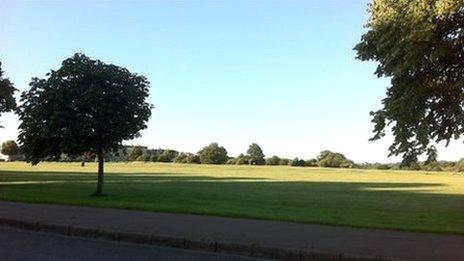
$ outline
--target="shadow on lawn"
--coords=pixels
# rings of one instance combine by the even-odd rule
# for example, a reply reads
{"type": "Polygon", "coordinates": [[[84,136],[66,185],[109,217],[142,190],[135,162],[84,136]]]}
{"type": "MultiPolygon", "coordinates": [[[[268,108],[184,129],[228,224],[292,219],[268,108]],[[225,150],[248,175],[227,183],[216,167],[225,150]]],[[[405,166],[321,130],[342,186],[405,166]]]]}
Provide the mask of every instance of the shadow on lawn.
{"type": "MultiPolygon", "coordinates": [[[[194,175],[185,173],[122,173],[113,172],[104,174],[107,181],[125,181],[129,183],[135,180],[145,181],[158,180],[170,180],[174,182],[179,181],[223,181],[256,180],[254,181],[263,180],[268,180],[267,178],[257,177],[217,177],[209,176],[206,174],[198,174],[194,175]]],[[[17,180],[25,180],[30,181],[30,179],[37,180],[53,180],[74,181],[78,182],[82,180],[96,180],[96,172],[75,172],[57,171],[35,172],[11,171],[0,171],[0,181],[17,180]]]]}
{"type": "MultiPolygon", "coordinates": [[[[222,192],[226,194],[231,191],[239,191],[244,192],[243,196],[248,195],[245,193],[250,193],[256,196],[256,191],[265,194],[275,194],[288,193],[289,195],[306,194],[315,194],[319,193],[338,196],[342,195],[348,198],[359,193],[365,193],[382,195],[409,194],[426,194],[431,195],[455,197],[464,199],[464,195],[450,195],[437,193],[447,184],[435,183],[421,183],[417,182],[403,183],[359,182],[332,182],[310,181],[282,181],[258,177],[213,177],[206,174],[200,174],[196,175],[179,173],[110,173],[105,177],[105,182],[108,187],[120,185],[129,186],[148,185],[152,185],[154,191],[158,190],[159,182],[164,184],[160,186],[168,186],[173,189],[178,185],[190,183],[189,189],[196,188],[205,192],[221,187],[222,192]]],[[[26,189],[31,186],[36,185],[45,185],[62,183],[77,184],[91,184],[96,183],[96,175],[92,172],[44,172],[0,171],[0,186],[4,188],[10,186],[22,186],[26,189]]],[[[137,192],[130,191],[131,196],[137,192]]],[[[143,191],[149,194],[153,191],[143,191]]]]}
{"type": "Polygon", "coordinates": [[[425,231],[464,233],[464,194],[446,194],[446,184],[413,182],[405,183],[365,182],[282,181],[257,177],[214,177],[203,174],[185,176],[181,173],[111,173],[106,176],[104,191],[109,196],[101,198],[90,197],[96,185],[96,173],[62,172],[38,172],[0,171],[0,199],[41,203],[67,204],[172,212],[293,221],[368,227],[390,228],[425,231]]]}

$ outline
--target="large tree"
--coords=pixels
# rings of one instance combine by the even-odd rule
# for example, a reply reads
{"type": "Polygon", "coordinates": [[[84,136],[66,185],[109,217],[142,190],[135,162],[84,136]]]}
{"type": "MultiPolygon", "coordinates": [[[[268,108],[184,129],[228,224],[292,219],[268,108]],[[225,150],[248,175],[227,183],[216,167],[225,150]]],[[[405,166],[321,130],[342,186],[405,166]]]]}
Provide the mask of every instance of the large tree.
{"type": "Polygon", "coordinates": [[[2,63],[0,61],[0,114],[4,112],[8,112],[14,110],[16,107],[16,103],[15,99],[13,95],[16,90],[13,85],[13,84],[9,79],[4,77],[4,72],[3,72],[1,67],[2,63]]]}
{"type": "Polygon", "coordinates": [[[19,148],[17,144],[14,140],[9,140],[4,142],[3,141],[1,148],[1,153],[8,156],[8,159],[11,160],[13,156],[18,155],[19,153],[19,148]]]}
{"type": "Polygon", "coordinates": [[[250,164],[255,165],[263,165],[265,164],[265,160],[264,158],[265,156],[261,148],[258,144],[254,143],[251,143],[247,151],[247,154],[250,158],[250,164]]]}
{"type": "Polygon", "coordinates": [[[201,149],[198,153],[198,155],[202,164],[224,164],[227,162],[228,158],[226,149],[224,147],[220,146],[216,143],[211,143],[211,144],[201,149]]]}
{"type": "Polygon", "coordinates": [[[321,151],[319,156],[317,158],[317,165],[321,167],[338,168],[342,167],[345,168],[350,168],[354,166],[354,162],[346,158],[345,154],[330,151],[328,150],[324,150],[326,151],[321,151]]]}
{"type": "Polygon", "coordinates": [[[80,155],[87,152],[95,153],[98,158],[98,177],[96,195],[102,194],[102,190],[104,174],[104,152],[120,148],[122,141],[132,139],[139,136],[139,131],[146,128],[146,123],[151,115],[152,105],[146,102],[149,92],[149,81],[143,76],[132,73],[126,69],[118,66],[91,59],[83,54],[77,54],[63,61],[61,67],[57,71],[52,70],[45,79],[33,78],[30,84],[31,89],[22,94],[18,113],[22,122],[19,127],[19,139],[21,150],[25,155],[27,161],[36,164],[46,158],[57,159],[63,153],[70,155],[80,155]]]}
{"type": "Polygon", "coordinates": [[[369,8],[370,19],[367,25],[368,31],[362,36],[362,40],[355,48],[359,59],[365,61],[369,60],[379,62],[375,73],[379,77],[387,77],[391,79],[391,84],[388,89],[380,110],[372,112],[374,127],[373,141],[382,138],[388,125],[391,125],[394,138],[393,144],[389,148],[391,155],[403,155],[403,166],[417,163],[417,156],[427,151],[432,141],[449,143],[453,139],[458,139],[464,132],[464,1],[460,0],[373,0],[369,8]]]}

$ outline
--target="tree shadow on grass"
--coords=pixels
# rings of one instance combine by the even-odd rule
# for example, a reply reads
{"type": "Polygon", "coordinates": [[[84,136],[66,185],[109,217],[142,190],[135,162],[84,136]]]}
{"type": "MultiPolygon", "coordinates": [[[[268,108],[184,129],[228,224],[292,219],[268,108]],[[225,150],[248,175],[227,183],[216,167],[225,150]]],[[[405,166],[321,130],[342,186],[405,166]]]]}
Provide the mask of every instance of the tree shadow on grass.
{"type": "Polygon", "coordinates": [[[40,172],[0,171],[0,199],[8,200],[132,209],[239,217],[354,226],[454,233],[464,233],[464,194],[446,194],[446,184],[413,182],[404,183],[372,182],[278,181],[259,177],[213,177],[206,174],[188,175],[184,176],[180,173],[139,173],[132,175],[128,173],[112,173],[106,176],[104,191],[108,196],[103,198],[89,197],[95,186],[95,174],[75,172],[40,172]],[[34,182],[38,183],[21,183],[21,181],[34,182]]]}
{"type": "MultiPolygon", "coordinates": [[[[193,175],[188,173],[126,173],[113,172],[105,174],[105,176],[108,181],[132,182],[137,181],[137,182],[161,180],[174,181],[185,181],[189,182],[198,181],[235,181],[244,180],[242,181],[251,180],[268,180],[267,178],[259,177],[216,177],[205,174],[197,174],[193,175]]],[[[13,180],[11,181],[25,180],[30,181],[31,179],[40,181],[41,180],[54,180],[73,181],[78,182],[84,180],[96,180],[96,172],[77,172],[55,171],[46,171],[42,172],[40,171],[34,172],[12,171],[0,171],[0,181],[4,181],[13,180]]]]}

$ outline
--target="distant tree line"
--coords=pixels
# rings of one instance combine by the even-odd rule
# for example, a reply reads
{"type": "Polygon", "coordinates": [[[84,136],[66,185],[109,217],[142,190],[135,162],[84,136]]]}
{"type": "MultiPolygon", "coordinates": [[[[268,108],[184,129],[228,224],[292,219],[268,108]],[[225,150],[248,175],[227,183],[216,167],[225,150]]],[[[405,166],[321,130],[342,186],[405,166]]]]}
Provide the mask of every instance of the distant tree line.
{"type": "MultiPolygon", "coordinates": [[[[105,156],[105,161],[110,162],[152,162],[194,164],[262,165],[277,166],[310,167],[341,168],[375,169],[382,170],[398,170],[402,169],[415,170],[438,171],[455,171],[464,172],[464,158],[457,162],[449,161],[438,161],[436,155],[435,147],[428,153],[429,157],[424,162],[418,162],[410,167],[405,167],[398,163],[357,163],[347,158],[344,154],[327,150],[322,151],[317,157],[312,159],[288,158],[282,158],[275,155],[267,158],[258,144],[254,143],[251,144],[245,154],[241,153],[236,157],[232,157],[228,156],[227,150],[216,143],[212,143],[195,153],[185,152],[181,152],[171,149],[150,149],[145,146],[123,146],[116,150],[109,151],[105,156]]],[[[19,146],[12,139],[3,143],[1,149],[1,153],[8,156],[8,161],[19,161],[24,160],[24,156],[21,154],[19,146]]],[[[97,160],[97,155],[90,153],[72,156],[63,154],[58,158],[48,158],[44,161],[79,162],[89,162],[97,160]]]]}

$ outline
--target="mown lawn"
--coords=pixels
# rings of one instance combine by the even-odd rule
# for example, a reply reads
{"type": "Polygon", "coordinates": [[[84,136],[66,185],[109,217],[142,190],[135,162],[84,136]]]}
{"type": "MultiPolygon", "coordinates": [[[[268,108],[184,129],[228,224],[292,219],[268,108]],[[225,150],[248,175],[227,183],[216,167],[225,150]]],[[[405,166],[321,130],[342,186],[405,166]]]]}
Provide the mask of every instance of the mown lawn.
{"type": "Polygon", "coordinates": [[[451,173],[400,171],[352,170],[282,167],[188,165],[141,163],[106,163],[105,197],[92,197],[95,188],[96,166],[93,162],[82,168],[78,163],[43,163],[33,167],[24,163],[0,163],[0,199],[5,200],[134,209],[154,211],[175,212],[290,221],[363,227],[464,234],[464,175],[451,173]]]}

